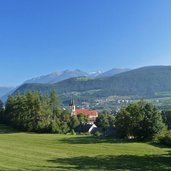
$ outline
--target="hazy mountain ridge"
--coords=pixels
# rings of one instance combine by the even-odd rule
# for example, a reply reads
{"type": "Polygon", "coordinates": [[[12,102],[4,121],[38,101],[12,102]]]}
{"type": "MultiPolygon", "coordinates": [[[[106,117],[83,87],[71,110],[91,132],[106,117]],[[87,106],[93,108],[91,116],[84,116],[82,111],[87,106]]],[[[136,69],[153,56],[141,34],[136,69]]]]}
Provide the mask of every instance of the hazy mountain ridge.
{"type": "Polygon", "coordinates": [[[65,80],[71,78],[83,76],[88,76],[88,74],[87,73],[77,69],[78,70],[72,70],[74,71],[67,70],[60,72],[54,72],[47,75],[39,76],[41,77],[36,77],[32,79],[25,81],[25,83],[36,83],[51,84],[65,80]]]}
{"type": "MultiPolygon", "coordinates": [[[[93,79],[96,78],[100,77],[100,75],[102,75],[103,78],[104,76],[102,74],[105,74],[107,78],[107,76],[109,76],[112,74],[108,75],[108,71],[106,72],[100,71],[102,70],[91,72],[85,72],[78,69],[74,70],[67,70],[59,72],[53,72],[49,74],[36,77],[25,81],[22,85],[21,85],[17,87],[21,87],[25,84],[31,84],[35,83],[40,84],[52,84],[67,80],[67,79],[79,77],[85,77],[93,79]]],[[[6,101],[7,97],[15,92],[14,91],[19,88],[9,88],[5,87],[0,90],[0,98],[4,101],[6,101]]],[[[123,69],[118,69],[117,68],[118,72],[123,72],[123,69]]],[[[117,73],[113,73],[114,76],[117,73]]]]}
{"type": "Polygon", "coordinates": [[[90,73],[77,69],[75,70],[67,70],[60,72],[54,72],[47,75],[45,75],[33,78],[24,82],[25,83],[37,83],[50,84],[57,83],[63,81],[67,79],[79,77],[97,78],[105,77],[109,77],[115,75],[119,73],[125,72],[126,71],[131,69],[114,69],[104,72],[100,71],[90,72],[90,73]]]}

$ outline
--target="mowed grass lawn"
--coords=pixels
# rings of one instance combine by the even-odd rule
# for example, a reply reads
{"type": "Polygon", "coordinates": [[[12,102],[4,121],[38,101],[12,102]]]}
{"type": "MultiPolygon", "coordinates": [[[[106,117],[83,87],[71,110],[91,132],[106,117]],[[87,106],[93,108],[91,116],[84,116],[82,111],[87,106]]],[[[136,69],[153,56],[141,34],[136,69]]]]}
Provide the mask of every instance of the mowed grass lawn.
{"type": "Polygon", "coordinates": [[[144,171],[149,170],[160,170],[158,171],[167,170],[171,170],[171,148],[160,147],[146,143],[128,143],[120,142],[113,140],[104,140],[89,136],[64,135],[50,134],[42,134],[28,133],[16,132],[3,125],[0,125],[0,170],[4,171],[7,170],[17,171],[24,170],[32,170],[30,171],[41,170],[47,171],[51,170],[72,171],[84,170],[82,171],[99,170],[133,170],[137,171],[142,170],[144,171]]]}

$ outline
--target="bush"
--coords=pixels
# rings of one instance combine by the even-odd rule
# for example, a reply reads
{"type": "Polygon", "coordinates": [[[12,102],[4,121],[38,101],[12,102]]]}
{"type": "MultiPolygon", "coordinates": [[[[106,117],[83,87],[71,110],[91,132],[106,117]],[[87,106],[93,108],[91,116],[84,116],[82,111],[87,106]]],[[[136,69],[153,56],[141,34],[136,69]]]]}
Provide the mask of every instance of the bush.
{"type": "Polygon", "coordinates": [[[103,136],[102,135],[102,133],[98,131],[94,133],[94,136],[99,137],[103,136]]]}
{"type": "Polygon", "coordinates": [[[76,131],[75,133],[74,129],[71,130],[71,135],[76,135],[76,131]]]}
{"type": "Polygon", "coordinates": [[[157,140],[160,144],[164,145],[171,146],[171,131],[166,131],[166,132],[161,134],[157,136],[157,140]]]}

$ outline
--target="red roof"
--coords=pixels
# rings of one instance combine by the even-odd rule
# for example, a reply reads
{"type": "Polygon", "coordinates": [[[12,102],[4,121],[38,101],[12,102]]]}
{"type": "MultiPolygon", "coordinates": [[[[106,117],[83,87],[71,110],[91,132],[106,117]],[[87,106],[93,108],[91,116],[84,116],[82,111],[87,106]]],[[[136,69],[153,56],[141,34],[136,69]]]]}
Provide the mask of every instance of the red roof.
{"type": "Polygon", "coordinates": [[[77,115],[79,114],[83,114],[87,116],[92,116],[97,117],[98,113],[97,115],[97,111],[93,110],[81,109],[76,109],[75,111],[77,115]]]}

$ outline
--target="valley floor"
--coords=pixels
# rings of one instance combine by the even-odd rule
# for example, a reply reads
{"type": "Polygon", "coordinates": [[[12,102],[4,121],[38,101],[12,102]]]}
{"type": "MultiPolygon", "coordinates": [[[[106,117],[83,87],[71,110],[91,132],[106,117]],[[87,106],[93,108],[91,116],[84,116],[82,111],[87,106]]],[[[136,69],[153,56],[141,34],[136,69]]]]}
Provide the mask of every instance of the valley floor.
{"type": "Polygon", "coordinates": [[[107,170],[111,171],[114,170],[118,171],[123,170],[132,170],[137,171],[144,170],[142,171],[151,170],[167,170],[167,171],[171,170],[171,148],[164,148],[156,146],[151,144],[145,143],[129,143],[119,142],[115,140],[104,140],[98,139],[94,137],[88,136],[65,135],[47,134],[42,134],[28,133],[16,132],[3,125],[0,125],[0,170],[4,171],[8,170],[15,171],[31,170],[32,171],[42,170],[47,171],[51,170],[68,171],[78,171],[82,170],[86,171],[97,170],[107,170]]]}

